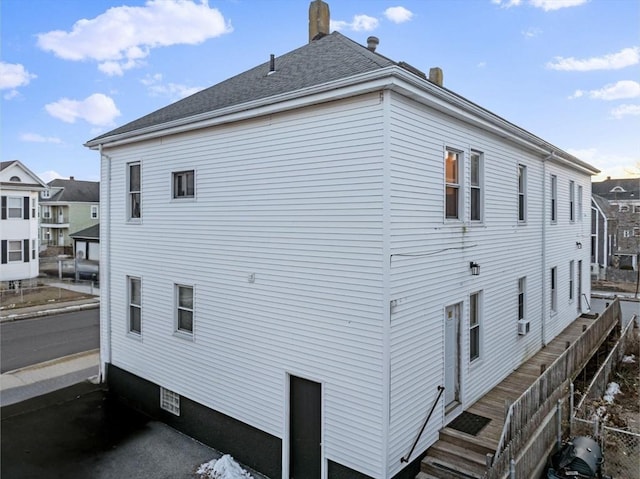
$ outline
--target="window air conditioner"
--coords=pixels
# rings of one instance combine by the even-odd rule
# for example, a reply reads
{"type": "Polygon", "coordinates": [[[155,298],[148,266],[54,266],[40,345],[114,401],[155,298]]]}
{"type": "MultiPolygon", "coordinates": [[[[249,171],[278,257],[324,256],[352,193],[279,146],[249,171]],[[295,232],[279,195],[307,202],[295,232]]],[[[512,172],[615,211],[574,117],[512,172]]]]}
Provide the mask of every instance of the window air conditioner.
{"type": "Polygon", "coordinates": [[[530,322],[527,320],[518,320],[518,334],[521,335],[526,335],[530,330],[530,322]]]}

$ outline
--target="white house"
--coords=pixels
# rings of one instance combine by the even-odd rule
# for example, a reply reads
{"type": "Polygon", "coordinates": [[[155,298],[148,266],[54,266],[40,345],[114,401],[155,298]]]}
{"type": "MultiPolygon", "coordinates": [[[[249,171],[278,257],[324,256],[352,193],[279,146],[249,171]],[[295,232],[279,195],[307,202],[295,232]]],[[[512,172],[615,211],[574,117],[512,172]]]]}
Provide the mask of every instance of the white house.
{"type": "MultiPolygon", "coordinates": [[[[590,177],[597,169],[441,86],[437,69],[430,80],[412,66],[393,61],[375,52],[376,38],[363,47],[338,33],[316,35],[312,15],[309,44],[87,142],[101,157],[101,374],[115,394],[273,478],[395,478],[415,476],[415,463],[402,464],[439,386],[447,387],[416,449],[415,458],[436,440],[438,431],[577,318],[589,293],[590,177]]],[[[313,1],[312,12],[324,3],[313,1]]]]}
{"type": "Polygon", "coordinates": [[[0,282],[13,282],[36,278],[39,273],[38,240],[38,193],[46,187],[42,180],[18,160],[0,162],[0,197],[1,201],[0,234],[1,253],[0,258],[0,282]]]}

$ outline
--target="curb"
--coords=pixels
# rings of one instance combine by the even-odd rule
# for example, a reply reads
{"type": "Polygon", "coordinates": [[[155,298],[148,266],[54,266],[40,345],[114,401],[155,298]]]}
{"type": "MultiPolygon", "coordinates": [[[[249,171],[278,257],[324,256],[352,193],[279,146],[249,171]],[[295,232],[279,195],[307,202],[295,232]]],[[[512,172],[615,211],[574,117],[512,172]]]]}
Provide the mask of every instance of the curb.
{"type": "Polygon", "coordinates": [[[99,299],[88,303],[71,305],[64,306],[62,303],[59,307],[22,313],[11,314],[0,318],[0,323],[47,316],[52,315],[98,308],[100,307],[100,302],[99,299]]]}

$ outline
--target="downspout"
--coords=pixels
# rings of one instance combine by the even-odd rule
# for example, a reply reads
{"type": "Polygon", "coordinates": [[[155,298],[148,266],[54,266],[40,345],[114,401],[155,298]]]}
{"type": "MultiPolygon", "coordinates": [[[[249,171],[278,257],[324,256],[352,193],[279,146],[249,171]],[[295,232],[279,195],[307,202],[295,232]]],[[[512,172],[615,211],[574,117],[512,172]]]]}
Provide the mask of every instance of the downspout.
{"type": "Polygon", "coordinates": [[[543,192],[542,199],[543,203],[542,210],[542,227],[541,231],[542,239],[541,270],[541,277],[542,293],[541,298],[542,303],[541,312],[541,346],[546,347],[546,287],[547,289],[546,280],[546,236],[547,214],[547,171],[546,167],[547,161],[555,157],[552,150],[549,155],[543,159],[543,179],[542,186],[543,192]]]}
{"type": "Polygon", "coordinates": [[[106,382],[107,376],[107,363],[111,363],[112,350],[111,349],[111,303],[110,296],[111,279],[110,256],[108,252],[111,248],[111,238],[110,234],[111,226],[110,204],[111,188],[111,165],[110,156],[102,154],[102,144],[98,144],[98,149],[100,157],[101,179],[101,187],[105,193],[104,198],[101,197],[100,228],[100,238],[106,240],[106,244],[103,244],[100,249],[100,277],[101,282],[100,307],[100,354],[99,377],[101,383],[106,382]],[[102,167],[106,161],[106,168],[102,167]],[[107,331],[101,326],[106,325],[106,330],[107,331]]]}

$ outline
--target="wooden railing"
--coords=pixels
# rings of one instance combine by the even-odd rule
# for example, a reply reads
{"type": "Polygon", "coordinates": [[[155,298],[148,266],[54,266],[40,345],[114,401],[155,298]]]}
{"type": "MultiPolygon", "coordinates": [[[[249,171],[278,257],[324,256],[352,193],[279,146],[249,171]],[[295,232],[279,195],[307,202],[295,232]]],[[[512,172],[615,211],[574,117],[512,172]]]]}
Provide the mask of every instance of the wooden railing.
{"type": "Polygon", "coordinates": [[[506,414],[505,422],[498,446],[490,468],[484,477],[488,478],[501,477],[507,470],[514,451],[520,451],[533,433],[556,405],[557,401],[565,395],[565,390],[571,381],[580,371],[602,343],[608,334],[620,320],[621,312],[617,297],[604,312],[582,333],[580,337],[563,352],[509,408],[506,414]]]}

